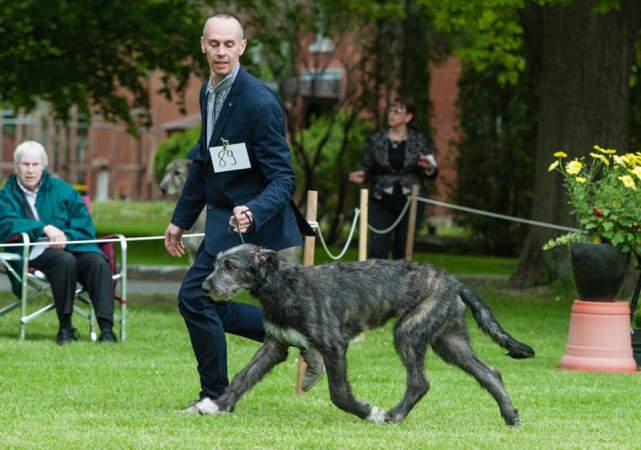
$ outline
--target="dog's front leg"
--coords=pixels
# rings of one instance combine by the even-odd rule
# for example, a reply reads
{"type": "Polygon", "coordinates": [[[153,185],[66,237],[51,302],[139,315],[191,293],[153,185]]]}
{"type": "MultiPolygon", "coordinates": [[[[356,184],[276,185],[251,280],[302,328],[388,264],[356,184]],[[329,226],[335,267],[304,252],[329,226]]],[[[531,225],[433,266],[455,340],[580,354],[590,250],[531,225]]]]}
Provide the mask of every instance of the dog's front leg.
{"type": "Polygon", "coordinates": [[[221,397],[214,401],[222,413],[231,411],[240,398],[256,384],[276,365],[286,360],[288,352],[288,346],[274,340],[267,338],[264,343],[246,367],[239,372],[234,378],[221,397]]]}
{"type": "Polygon", "coordinates": [[[340,409],[364,419],[377,423],[382,423],[385,419],[385,414],[383,410],[378,407],[359,400],[353,395],[350,384],[347,378],[346,347],[339,350],[331,352],[322,352],[328,376],[328,380],[331,400],[340,409]]]}

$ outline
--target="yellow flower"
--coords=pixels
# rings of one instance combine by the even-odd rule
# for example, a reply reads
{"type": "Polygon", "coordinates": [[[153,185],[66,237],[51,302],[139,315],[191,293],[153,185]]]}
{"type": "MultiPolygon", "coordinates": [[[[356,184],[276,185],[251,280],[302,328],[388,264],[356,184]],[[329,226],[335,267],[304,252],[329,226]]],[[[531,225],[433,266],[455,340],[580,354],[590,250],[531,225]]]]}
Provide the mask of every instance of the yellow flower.
{"type": "Polygon", "coordinates": [[[636,185],[634,181],[630,175],[623,175],[625,176],[616,177],[620,180],[621,180],[626,188],[631,188],[635,190],[636,190],[636,185]]]}
{"type": "Polygon", "coordinates": [[[609,161],[606,157],[601,154],[594,153],[590,153],[590,155],[592,158],[600,160],[604,165],[609,166],[609,161]]]}
{"type": "Polygon", "coordinates": [[[629,153],[619,156],[614,156],[615,161],[619,164],[622,165],[634,166],[638,164],[636,164],[637,157],[634,155],[629,153]],[[623,163],[624,164],[619,163],[618,160],[622,161],[623,163]]]}
{"type": "Polygon", "coordinates": [[[625,159],[622,157],[614,154],[613,159],[616,165],[623,167],[627,166],[626,165],[626,159],[625,159]]]}
{"type": "Polygon", "coordinates": [[[616,150],[612,149],[604,149],[601,147],[597,145],[596,144],[593,148],[598,151],[605,154],[615,154],[616,152],[616,150]]]}
{"type": "Polygon", "coordinates": [[[583,166],[583,164],[579,161],[575,159],[567,164],[565,168],[567,173],[570,175],[577,175],[581,170],[583,166]]]}
{"type": "Polygon", "coordinates": [[[607,242],[619,248],[624,252],[632,251],[641,256],[641,197],[636,186],[641,186],[641,152],[631,152],[619,155],[615,151],[595,145],[593,151],[589,151],[581,156],[564,159],[567,155],[563,152],[554,152],[555,160],[549,167],[549,171],[555,170],[561,174],[571,208],[580,229],[551,240],[544,245],[544,249],[575,242],[586,242],[596,238],[595,242],[607,242]]]}

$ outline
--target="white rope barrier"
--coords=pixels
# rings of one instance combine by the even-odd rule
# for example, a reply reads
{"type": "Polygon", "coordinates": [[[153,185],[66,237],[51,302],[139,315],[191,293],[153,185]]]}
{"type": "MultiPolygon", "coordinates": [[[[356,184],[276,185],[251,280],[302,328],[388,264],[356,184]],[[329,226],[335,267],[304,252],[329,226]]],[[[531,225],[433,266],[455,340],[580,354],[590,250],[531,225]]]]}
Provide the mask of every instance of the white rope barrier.
{"type": "Polygon", "coordinates": [[[344,256],[348,249],[351,243],[356,227],[360,213],[360,209],[355,207],[355,213],[351,228],[349,233],[348,238],[343,249],[338,256],[334,256],[330,251],[324,239],[321,228],[317,226],[316,228],[319,239],[326,253],[331,259],[336,260],[340,259],[344,256]]]}
{"type": "Polygon", "coordinates": [[[551,224],[543,222],[519,218],[496,213],[489,212],[472,208],[454,205],[434,200],[418,197],[417,199],[422,202],[438,206],[442,206],[451,209],[483,215],[494,218],[496,218],[538,226],[546,227],[563,231],[578,232],[582,231],[576,228],[575,228],[551,224]]]}
{"type": "MultiPolygon", "coordinates": [[[[27,244],[21,243],[0,243],[0,247],[6,248],[11,247],[24,247],[25,245],[32,246],[48,246],[53,244],[49,241],[34,241],[27,244]]],[[[72,244],[95,243],[120,242],[120,239],[116,238],[108,238],[103,239],[84,240],[66,241],[63,243],[66,245],[72,244]]],[[[137,241],[160,240],[164,240],[166,236],[160,236],[130,237],[125,237],[124,241],[130,242],[137,241]]],[[[183,235],[183,238],[200,237],[204,237],[205,233],[191,233],[183,235]]]]}
{"type": "Polygon", "coordinates": [[[411,202],[411,197],[407,195],[407,199],[403,209],[399,215],[395,222],[386,229],[380,230],[375,228],[368,224],[368,229],[373,232],[377,234],[385,234],[391,232],[395,228],[396,228],[403,218],[411,202]]]}
{"type": "MultiPolygon", "coordinates": [[[[580,232],[580,229],[520,218],[457,205],[421,197],[417,197],[418,201],[455,210],[471,213],[504,220],[508,220],[525,224],[550,228],[563,231],[580,232]]],[[[360,208],[354,208],[355,213],[346,243],[341,251],[338,255],[333,255],[330,251],[323,236],[322,230],[318,222],[309,222],[310,226],[315,229],[321,243],[325,251],[330,258],[336,260],[341,259],[345,254],[351,244],[353,238],[360,213],[360,208]]],[[[408,195],[405,206],[399,216],[391,226],[383,230],[379,230],[368,225],[368,229],[377,234],[382,234],[390,232],[400,223],[410,204],[411,199],[408,195]]],[[[65,244],[99,243],[112,242],[120,242],[118,238],[111,239],[102,239],[86,240],[66,241],[65,244]]],[[[156,240],[165,240],[165,235],[159,236],[131,237],[125,237],[126,242],[156,240]]],[[[0,247],[6,248],[11,247],[25,247],[24,243],[0,243],[0,247]]],[[[25,245],[32,246],[47,246],[52,244],[48,241],[35,241],[25,245]]],[[[205,233],[190,233],[183,235],[183,238],[189,238],[204,237],[205,233]]]]}

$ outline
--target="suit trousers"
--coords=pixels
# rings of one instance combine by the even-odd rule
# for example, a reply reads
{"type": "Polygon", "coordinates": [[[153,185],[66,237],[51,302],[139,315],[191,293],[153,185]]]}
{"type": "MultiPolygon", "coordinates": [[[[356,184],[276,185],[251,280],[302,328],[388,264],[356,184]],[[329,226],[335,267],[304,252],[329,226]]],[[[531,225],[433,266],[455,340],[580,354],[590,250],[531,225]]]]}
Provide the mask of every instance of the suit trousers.
{"type": "MultiPolygon", "coordinates": [[[[387,259],[391,249],[392,259],[397,260],[404,259],[405,255],[408,235],[409,215],[409,207],[403,217],[394,229],[387,233],[379,234],[370,230],[368,234],[368,258],[387,259]]],[[[403,210],[406,202],[405,198],[398,202],[382,201],[376,199],[370,198],[369,202],[368,221],[369,225],[379,230],[383,230],[389,228],[398,218],[403,210]]],[[[420,227],[424,214],[424,207],[420,203],[417,209],[416,228],[420,227]]]]}
{"type": "Polygon", "coordinates": [[[227,363],[226,332],[262,342],[265,338],[262,308],[244,303],[227,301],[214,301],[203,293],[202,285],[206,277],[211,273],[216,257],[208,253],[202,245],[193,264],[185,275],[179,294],[179,310],[185,321],[197,363],[201,386],[200,398],[207,397],[214,399],[220,397],[229,384],[227,363]]]}
{"type": "Polygon", "coordinates": [[[97,318],[103,321],[113,322],[114,310],[114,286],[111,269],[105,257],[101,254],[93,252],[83,253],[74,253],[63,250],[46,249],[42,254],[30,262],[29,265],[45,274],[50,284],[59,321],[66,315],[72,315],[76,289],[78,281],[86,289],[92,302],[97,318]]]}

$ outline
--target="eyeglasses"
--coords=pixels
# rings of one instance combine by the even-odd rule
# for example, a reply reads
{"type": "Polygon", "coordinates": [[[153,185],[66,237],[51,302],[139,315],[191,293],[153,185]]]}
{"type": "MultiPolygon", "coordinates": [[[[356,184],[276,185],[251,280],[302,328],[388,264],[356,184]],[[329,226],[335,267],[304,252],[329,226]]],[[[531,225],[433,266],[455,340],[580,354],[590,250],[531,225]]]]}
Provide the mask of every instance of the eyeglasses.
{"type": "Polygon", "coordinates": [[[402,114],[406,112],[406,110],[405,108],[400,106],[395,106],[397,107],[392,107],[388,108],[387,112],[389,113],[402,114]]]}

